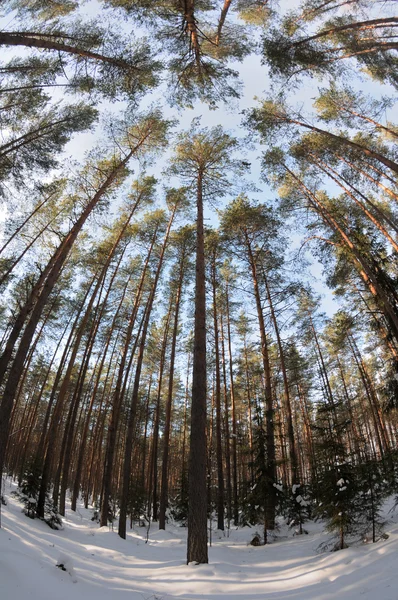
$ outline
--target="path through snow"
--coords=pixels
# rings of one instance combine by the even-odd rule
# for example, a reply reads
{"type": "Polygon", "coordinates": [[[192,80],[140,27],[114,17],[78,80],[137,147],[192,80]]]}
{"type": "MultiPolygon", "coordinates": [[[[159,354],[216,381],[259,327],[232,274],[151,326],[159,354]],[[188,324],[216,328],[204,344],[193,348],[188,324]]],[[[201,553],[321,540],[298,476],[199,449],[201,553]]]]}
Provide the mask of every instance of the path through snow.
{"type": "Polygon", "coordinates": [[[0,532],[0,600],[170,600],[174,599],[189,600],[331,600],[337,598],[351,600],[398,600],[398,516],[389,514],[390,522],[386,528],[389,538],[374,544],[364,545],[333,553],[316,554],[316,549],[327,537],[319,524],[308,524],[309,535],[293,537],[291,531],[281,529],[278,540],[266,547],[252,547],[247,545],[255,529],[232,530],[229,538],[215,539],[209,551],[209,565],[185,565],[186,541],[186,529],[171,525],[166,532],[158,531],[154,523],[146,545],[146,530],[139,528],[129,533],[126,541],[121,540],[116,533],[99,527],[90,520],[91,512],[82,508],[75,514],[68,509],[63,531],[52,531],[45,523],[27,518],[21,512],[21,505],[8,494],[8,505],[2,508],[2,528],[0,532]],[[66,559],[72,568],[72,575],[55,567],[58,562],[66,559]]]}

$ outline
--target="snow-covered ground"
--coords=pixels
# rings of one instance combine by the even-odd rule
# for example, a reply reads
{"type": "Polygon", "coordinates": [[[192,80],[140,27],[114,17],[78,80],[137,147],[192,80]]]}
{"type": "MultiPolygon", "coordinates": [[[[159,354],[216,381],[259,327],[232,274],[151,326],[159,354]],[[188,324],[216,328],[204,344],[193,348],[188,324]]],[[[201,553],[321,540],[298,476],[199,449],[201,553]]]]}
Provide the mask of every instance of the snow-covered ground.
{"type": "Polygon", "coordinates": [[[398,600],[398,514],[388,513],[389,522],[386,527],[389,538],[375,544],[359,545],[339,552],[318,554],[317,547],[329,537],[319,524],[307,524],[308,535],[294,537],[292,531],[282,527],[275,542],[264,547],[253,547],[248,544],[255,530],[250,528],[231,530],[229,538],[218,539],[214,534],[209,554],[209,565],[185,565],[186,543],[186,529],[171,525],[165,533],[153,525],[146,544],[146,529],[138,528],[128,533],[128,539],[124,541],[107,528],[100,528],[90,520],[92,512],[82,508],[75,514],[68,510],[63,531],[53,531],[44,522],[29,519],[21,513],[21,505],[7,493],[8,505],[2,508],[2,528],[0,532],[0,600],[169,600],[173,599],[292,600],[300,599],[313,600],[345,599],[398,600]],[[70,572],[56,568],[57,562],[65,562],[70,572]]]}

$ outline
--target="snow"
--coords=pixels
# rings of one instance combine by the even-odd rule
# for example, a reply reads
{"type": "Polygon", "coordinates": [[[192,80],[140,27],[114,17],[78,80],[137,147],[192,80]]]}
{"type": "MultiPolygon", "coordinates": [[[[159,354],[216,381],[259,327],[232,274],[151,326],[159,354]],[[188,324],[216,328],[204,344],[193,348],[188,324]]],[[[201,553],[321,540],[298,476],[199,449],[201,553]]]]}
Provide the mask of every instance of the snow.
{"type": "Polygon", "coordinates": [[[296,496],[296,502],[300,504],[303,508],[304,507],[308,506],[307,500],[306,502],[301,495],[297,495],[299,496],[296,496]]]}
{"type": "Polygon", "coordinates": [[[76,514],[68,509],[62,532],[51,530],[44,522],[27,518],[21,511],[21,505],[7,490],[8,506],[2,506],[2,528],[0,532],[0,600],[180,600],[331,600],[335,598],[353,600],[397,600],[398,572],[396,565],[398,546],[398,515],[385,511],[389,521],[386,531],[390,537],[375,544],[359,544],[342,551],[331,553],[317,553],[318,546],[329,538],[319,523],[306,523],[307,536],[296,536],[284,524],[279,530],[275,541],[268,546],[253,547],[248,544],[257,529],[253,528],[233,529],[220,539],[214,534],[207,565],[186,565],[186,529],[172,524],[163,532],[153,524],[146,544],[146,528],[138,528],[128,532],[127,540],[121,540],[115,532],[91,522],[92,511],[79,507],[76,514]],[[63,563],[67,571],[55,566],[63,563]]]}

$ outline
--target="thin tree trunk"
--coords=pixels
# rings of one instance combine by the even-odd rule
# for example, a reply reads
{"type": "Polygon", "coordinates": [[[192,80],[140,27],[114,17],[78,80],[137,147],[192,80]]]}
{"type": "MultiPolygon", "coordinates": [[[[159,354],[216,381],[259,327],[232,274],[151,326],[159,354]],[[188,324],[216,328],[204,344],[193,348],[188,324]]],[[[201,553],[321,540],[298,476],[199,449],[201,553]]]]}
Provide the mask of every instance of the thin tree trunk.
{"type": "Polygon", "coordinates": [[[389,323],[395,339],[398,340],[398,316],[394,307],[392,306],[387,294],[380,284],[380,278],[375,274],[365,258],[358,250],[354,244],[348,236],[326,208],[292,171],[285,166],[285,170],[291,175],[305,194],[314,209],[321,217],[327,226],[338,233],[347,247],[352,253],[355,264],[361,277],[374,297],[382,303],[384,307],[384,313],[389,323]]]}
{"type": "Polygon", "coordinates": [[[217,31],[214,44],[219,47],[222,31],[232,0],[224,0],[224,3],[221,11],[220,16],[218,23],[217,31]]]}
{"type": "Polygon", "coordinates": [[[145,310],[145,315],[137,359],[133,388],[130,407],[128,418],[125,445],[125,450],[122,469],[122,480],[120,505],[119,526],[118,532],[120,537],[126,539],[126,527],[127,511],[129,495],[131,468],[131,459],[135,421],[138,402],[139,387],[147,334],[152,309],[158,283],[163,265],[164,257],[168,242],[171,229],[178,206],[176,202],[172,210],[165,235],[152,287],[145,310]]]}
{"type": "Polygon", "coordinates": [[[398,173],[398,164],[384,156],[378,152],[354,142],[347,138],[334,134],[330,132],[297,120],[284,115],[280,116],[276,115],[276,118],[280,118],[286,122],[298,125],[299,126],[321,134],[333,140],[337,141],[358,151],[369,157],[376,159],[395,173],[398,173]]]}
{"type": "Polygon", "coordinates": [[[237,526],[239,522],[238,484],[237,455],[237,438],[236,415],[236,408],[235,389],[233,367],[232,347],[231,324],[229,298],[229,286],[227,281],[226,283],[226,306],[227,328],[228,353],[229,365],[230,391],[230,396],[232,412],[232,463],[233,485],[232,493],[233,505],[233,513],[234,525],[237,526]]]}
{"type": "Polygon", "coordinates": [[[292,412],[288,379],[287,375],[284,352],[278,324],[276,317],[268,280],[263,267],[262,272],[267,294],[268,303],[270,308],[271,318],[276,336],[282,373],[284,392],[284,405],[287,422],[287,432],[289,443],[289,455],[291,471],[291,485],[298,484],[298,464],[296,447],[293,424],[292,412]]]}
{"type": "Polygon", "coordinates": [[[222,424],[221,403],[221,389],[220,366],[219,337],[219,329],[217,303],[217,296],[216,292],[217,288],[216,267],[216,251],[215,249],[212,256],[211,269],[212,292],[213,298],[213,311],[214,331],[215,341],[214,339],[215,357],[215,396],[216,418],[216,449],[217,471],[217,526],[218,530],[224,531],[224,482],[223,465],[222,442],[222,433],[221,428],[222,424]]]}
{"type": "Polygon", "coordinates": [[[39,297],[32,311],[29,321],[26,326],[19,345],[18,350],[12,363],[0,406],[0,478],[3,471],[6,447],[9,431],[9,422],[15,396],[15,392],[22,374],[23,366],[26,357],[37,325],[50,295],[58,279],[65,262],[76,239],[87,219],[119,174],[125,167],[136,149],[132,149],[124,159],[117,163],[85,208],[77,221],[65,238],[56,252],[56,257],[45,281],[39,297]]]}
{"type": "MultiPolygon", "coordinates": [[[[0,256],[10,243],[16,238],[18,234],[24,227],[40,210],[55,194],[57,192],[52,192],[41,202],[33,209],[20,225],[16,229],[7,240],[0,249],[0,256]]],[[[6,90],[2,90],[3,93],[6,90]]]]}
{"type": "MultiPolygon", "coordinates": [[[[133,307],[126,332],[125,341],[120,362],[116,384],[113,396],[111,419],[109,424],[106,444],[104,468],[101,503],[101,515],[100,526],[106,526],[108,522],[109,502],[111,494],[115,449],[117,433],[124,394],[125,385],[123,385],[125,370],[132,334],[138,311],[149,263],[158,233],[158,228],[156,228],[150,244],[150,246],[142,272],[136,293],[133,307]]],[[[131,361],[133,356],[131,352],[131,361]]]]}
{"type": "MultiPolygon", "coordinates": [[[[353,163],[349,161],[343,156],[334,152],[334,156],[335,156],[346,164],[358,173],[360,174],[377,186],[386,193],[392,198],[396,201],[398,201],[398,195],[375,178],[369,174],[366,170],[362,169],[353,163]]],[[[374,170],[376,170],[374,166],[368,165],[374,170]]],[[[378,170],[375,171],[380,174],[385,175],[378,170]]],[[[388,179],[394,183],[389,177],[388,179]]]]}
{"type": "Polygon", "coordinates": [[[180,308],[185,268],[186,254],[186,249],[184,246],[182,255],[180,259],[180,264],[175,304],[174,320],[171,344],[171,350],[169,372],[168,394],[166,404],[165,427],[163,437],[163,454],[162,461],[161,484],[159,515],[159,529],[166,529],[166,511],[168,503],[168,487],[169,449],[171,426],[171,416],[173,397],[173,389],[176,349],[179,319],[180,308]]]}
{"type": "Polygon", "coordinates": [[[157,523],[158,519],[158,496],[157,492],[158,484],[158,454],[159,438],[160,416],[161,393],[162,389],[164,371],[166,358],[166,354],[172,307],[172,303],[170,299],[169,308],[167,314],[162,343],[159,369],[158,386],[156,404],[153,435],[152,454],[152,464],[151,466],[153,479],[152,488],[152,495],[153,515],[152,520],[157,523]]]}
{"type": "Polygon", "coordinates": [[[380,27],[398,26],[398,17],[385,17],[371,20],[361,21],[333,27],[322,31],[312,36],[300,40],[292,44],[293,47],[297,47],[303,44],[344,31],[355,31],[370,30],[380,27]]]}
{"type": "Polygon", "coordinates": [[[266,444],[265,484],[266,492],[266,496],[264,500],[264,508],[265,520],[264,527],[266,544],[266,530],[275,528],[276,494],[274,483],[276,483],[276,464],[275,449],[274,416],[273,399],[268,344],[261,301],[256,263],[250,241],[246,234],[246,243],[249,262],[252,275],[253,288],[255,297],[258,321],[260,331],[261,345],[261,350],[265,381],[264,391],[265,395],[266,444]]]}
{"type": "Polygon", "coordinates": [[[398,251],[398,244],[391,236],[382,224],[365,206],[360,200],[343,185],[340,183],[339,178],[340,179],[349,185],[354,192],[362,198],[365,202],[369,204],[378,216],[380,218],[384,221],[398,234],[398,226],[389,219],[389,217],[385,214],[350,183],[348,182],[328,165],[310,153],[318,163],[319,168],[333,180],[347,195],[350,198],[357,204],[367,217],[386,238],[397,253],[398,251]]]}
{"type": "Polygon", "coordinates": [[[83,465],[85,451],[90,420],[97,393],[101,380],[101,376],[104,366],[108,350],[112,337],[116,323],[118,317],[130,282],[130,277],[125,284],[116,312],[115,312],[109,332],[100,364],[98,370],[96,379],[92,393],[91,399],[86,418],[84,429],[82,434],[82,438],[77,465],[75,479],[73,489],[71,505],[71,510],[76,511],[77,500],[80,488],[80,482],[83,465]]]}
{"type": "Polygon", "coordinates": [[[30,249],[41,236],[50,226],[58,217],[60,215],[64,212],[64,209],[61,209],[45,226],[41,228],[38,232],[24,249],[13,262],[7,270],[0,279],[0,286],[5,282],[14,269],[19,263],[30,249]]]}
{"type": "Polygon", "coordinates": [[[232,493],[231,470],[231,457],[230,438],[229,409],[228,394],[225,351],[224,328],[222,314],[221,315],[220,321],[221,335],[222,368],[223,377],[224,397],[224,442],[225,450],[226,470],[227,514],[227,524],[229,530],[230,528],[230,523],[232,516],[232,493]]]}

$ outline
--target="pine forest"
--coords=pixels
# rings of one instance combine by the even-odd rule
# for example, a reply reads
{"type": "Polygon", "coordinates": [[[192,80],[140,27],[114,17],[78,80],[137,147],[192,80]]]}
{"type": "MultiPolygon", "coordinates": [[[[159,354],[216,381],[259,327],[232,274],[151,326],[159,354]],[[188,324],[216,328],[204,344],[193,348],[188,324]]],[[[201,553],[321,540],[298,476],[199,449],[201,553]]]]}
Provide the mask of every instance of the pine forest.
{"type": "Polygon", "coordinates": [[[98,531],[111,530],[121,552],[135,529],[156,532],[176,525],[186,533],[184,565],[213,563],[208,551],[213,538],[227,539],[231,531],[244,530],[258,561],[265,550],[270,560],[282,522],[304,540],[312,523],[321,521],[329,534],[323,550],[344,550],[365,537],[369,544],[387,539],[381,510],[385,500],[398,494],[398,126],[394,121],[398,84],[398,21],[396,0],[3,0],[0,4],[0,229],[0,458],[2,519],[14,497],[26,515],[55,535],[61,535],[64,519],[87,508],[98,531]]]}

